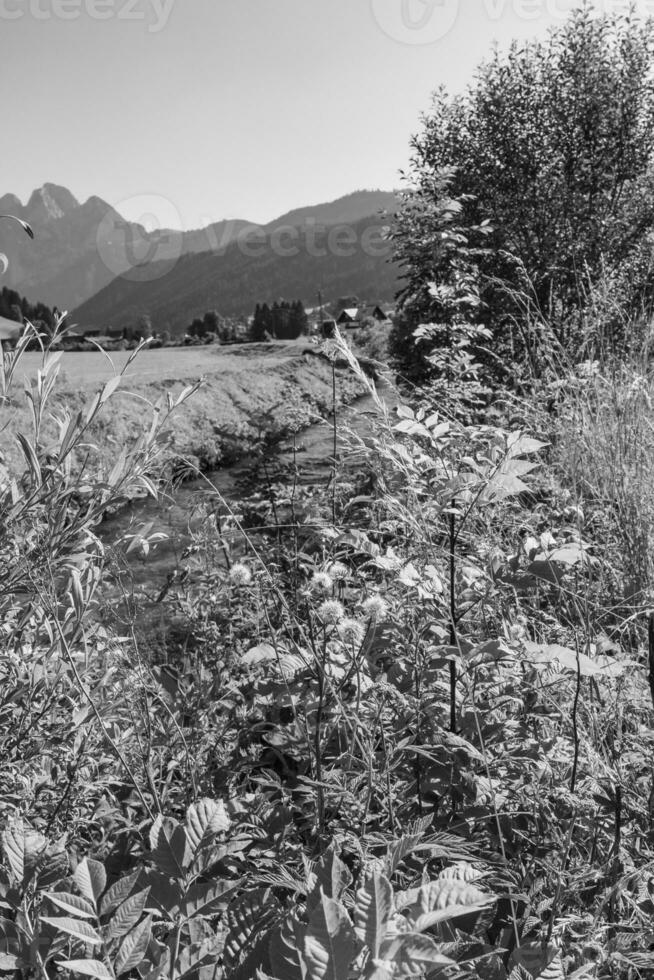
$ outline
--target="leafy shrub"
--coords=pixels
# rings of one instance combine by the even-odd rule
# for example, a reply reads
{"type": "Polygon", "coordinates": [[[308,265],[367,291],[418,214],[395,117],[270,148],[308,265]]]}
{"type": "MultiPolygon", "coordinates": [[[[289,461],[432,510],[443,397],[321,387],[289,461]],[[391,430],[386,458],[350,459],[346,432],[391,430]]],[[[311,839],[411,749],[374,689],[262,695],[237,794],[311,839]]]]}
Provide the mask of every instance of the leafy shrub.
{"type": "Polygon", "coordinates": [[[649,183],[654,145],[652,24],[632,15],[596,16],[591,4],[586,4],[542,41],[514,44],[506,55],[497,52],[479,68],[475,83],[463,94],[452,98],[438,90],[421,132],[413,140],[414,157],[406,203],[398,218],[399,259],[409,262],[409,271],[431,267],[422,284],[440,280],[438,254],[432,255],[436,237],[420,218],[445,208],[442,173],[452,174],[448,193],[461,213],[457,222],[466,230],[488,223],[492,229],[477,262],[487,325],[492,331],[494,352],[513,370],[513,362],[543,355],[541,338],[531,325],[547,323],[546,339],[573,353],[583,336],[583,313],[597,281],[606,275],[619,280],[625,304],[632,313],[651,304],[650,242],[653,218],[653,202],[649,183]]]}

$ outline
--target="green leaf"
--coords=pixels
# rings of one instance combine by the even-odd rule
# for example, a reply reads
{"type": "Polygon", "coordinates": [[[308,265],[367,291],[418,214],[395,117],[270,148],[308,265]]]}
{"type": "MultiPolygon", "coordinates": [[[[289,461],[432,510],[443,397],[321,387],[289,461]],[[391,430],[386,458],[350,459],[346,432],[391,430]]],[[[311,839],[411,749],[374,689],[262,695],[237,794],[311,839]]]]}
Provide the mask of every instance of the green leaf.
{"type": "Polygon", "coordinates": [[[304,950],[308,980],[347,980],[349,967],[357,951],[356,944],[351,922],[344,906],[339,902],[323,895],[310,920],[304,943],[304,950]]]}
{"type": "Polygon", "coordinates": [[[183,869],[186,863],[187,839],[185,830],[177,821],[172,818],[159,815],[154,822],[150,831],[151,855],[159,870],[170,877],[177,878],[183,877],[183,869]]]}
{"type": "Polygon", "coordinates": [[[376,870],[371,874],[367,875],[357,892],[354,913],[355,931],[359,940],[368,946],[372,958],[377,960],[381,944],[385,937],[389,920],[394,910],[392,886],[386,877],[376,870]]]}
{"type": "Polygon", "coordinates": [[[104,386],[100,397],[99,404],[102,405],[110,398],[119,386],[123,378],[119,375],[108,380],[104,386]]]}
{"type": "Polygon", "coordinates": [[[41,916],[40,921],[50,926],[59,932],[69,935],[82,941],[96,945],[100,945],[102,941],[97,931],[86,922],[69,917],[51,917],[41,916]]]}
{"type": "Polygon", "coordinates": [[[410,920],[415,921],[421,916],[435,911],[440,912],[456,907],[470,907],[485,906],[495,901],[494,896],[489,895],[467,881],[455,879],[438,879],[419,888],[417,901],[409,911],[410,920]]]}
{"type": "Polygon", "coordinates": [[[140,869],[131,874],[120,879],[113,884],[103,896],[100,906],[100,912],[101,916],[105,916],[124,901],[131,892],[141,873],[140,869]]]}
{"type": "Polygon", "coordinates": [[[167,876],[151,868],[143,878],[141,884],[150,886],[150,894],[148,904],[149,909],[157,912],[166,919],[171,920],[175,918],[180,909],[186,887],[181,880],[172,880],[167,876]]]}
{"type": "Polygon", "coordinates": [[[47,846],[45,837],[28,826],[24,825],[22,818],[16,817],[2,834],[3,847],[9,866],[17,882],[24,884],[42,857],[47,846]]]}
{"type": "Polygon", "coordinates": [[[38,881],[39,887],[44,888],[50,887],[58,883],[64,878],[68,876],[69,870],[69,863],[68,856],[64,850],[53,850],[48,852],[47,856],[47,860],[40,865],[38,875],[38,881]]]}
{"type": "Polygon", "coordinates": [[[104,935],[107,940],[126,935],[136,924],[144,911],[150,890],[148,887],[125,900],[115,911],[104,935]]]}
{"type": "Polygon", "coordinates": [[[186,816],[186,839],[191,855],[194,856],[198,850],[211,844],[217,835],[225,833],[229,829],[230,821],[222,801],[204,798],[189,807],[186,816]]]}
{"type": "Polygon", "coordinates": [[[61,892],[52,892],[50,893],[45,893],[45,897],[56,906],[66,912],[72,915],[77,915],[88,919],[95,918],[95,909],[88,901],[74,894],[61,892]]]}
{"type": "Polygon", "coordinates": [[[149,915],[133,929],[123,940],[114,961],[114,972],[119,976],[139,966],[143,960],[149,944],[151,935],[151,924],[152,920],[149,915]]]}
{"type": "Polygon", "coordinates": [[[245,666],[256,666],[262,663],[272,662],[277,660],[275,649],[269,644],[264,643],[250,649],[241,657],[241,663],[245,666]]]}
{"type": "Polygon", "coordinates": [[[277,919],[280,908],[279,903],[269,888],[259,888],[241,894],[231,903],[225,917],[226,932],[223,950],[223,962],[228,972],[241,962],[245,953],[256,943],[259,935],[273,920],[277,919]]]}
{"type": "Polygon", "coordinates": [[[536,453],[550,445],[550,443],[541,441],[519,432],[511,432],[507,439],[507,447],[510,457],[516,457],[536,453]]]}
{"type": "Polygon", "coordinates": [[[379,959],[385,961],[391,961],[395,968],[394,975],[410,975],[422,973],[425,964],[444,966],[455,966],[454,961],[440,952],[438,945],[432,937],[423,934],[409,933],[404,933],[386,940],[381,947],[379,959]]]}
{"type": "Polygon", "coordinates": [[[330,846],[316,869],[317,882],[322,886],[327,897],[331,898],[337,901],[341,899],[343,892],[348,888],[352,881],[352,876],[348,868],[340,859],[333,846],[330,846]]]}
{"type": "Polygon", "coordinates": [[[106,887],[106,873],[103,865],[99,862],[88,858],[84,858],[77,867],[73,876],[75,882],[83,896],[89,900],[96,909],[97,903],[106,887]]]}
{"type": "Polygon", "coordinates": [[[533,663],[549,664],[556,660],[562,668],[576,674],[579,669],[580,676],[590,676],[611,678],[622,674],[626,668],[628,664],[610,659],[597,662],[581,652],[577,655],[575,650],[556,644],[540,644],[529,641],[523,641],[523,645],[527,653],[527,659],[533,663]]]}
{"type": "Polygon", "coordinates": [[[198,943],[187,946],[182,949],[174,965],[174,972],[175,980],[179,980],[191,973],[195,973],[201,966],[215,959],[215,954],[206,943],[198,943]]]}
{"type": "Polygon", "coordinates": [[[181,910],[181,914],[188,919],[198,916],[211,916],[225,909],[240,881],[210,881],[196,883],[190,887],[186,893],[181,910]]]}
{"type": "Polygon", "coordinates": [[[3,848],[7,862],[14,877],[18,882],[22,882],[25,874],[25,833],[22,818],[16,817],[2,835],[3,848]]]}
{"type": "Polygon", "coordinates": [[[307,980],[307,967],[302,951],[304,946],[303,935],[306,928],[300,921],[295,914],[291,914],[274,931],[271,938],[269,948],[269,954],[272,967],[277,977],[282,977],[286,980],[307,980]]]}
{"type": "Polygon", "coordinates": [[[77,959],[75,960],[68,960],[58,961],[58,966],[76,973],[96,978],[99,980],[113,980],[113,975],[103,961],[92,959],[77,959]]]}

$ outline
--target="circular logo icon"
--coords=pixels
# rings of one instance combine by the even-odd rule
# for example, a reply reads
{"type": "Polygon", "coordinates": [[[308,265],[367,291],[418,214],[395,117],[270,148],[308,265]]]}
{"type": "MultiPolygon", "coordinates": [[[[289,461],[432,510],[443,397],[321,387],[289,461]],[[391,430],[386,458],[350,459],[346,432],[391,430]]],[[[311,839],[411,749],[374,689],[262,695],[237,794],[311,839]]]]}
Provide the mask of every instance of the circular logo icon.
{"type": "Polygon", "coordinates": [[[99,222],[96,239],[98,253],[103,263],[110,272],[127,280],[145,282],[163,277],[174,267],[182,254],[184,237],[181,216],[173,204],[161,196],[150,194],[130,197],[118,203],[115,208],[109,208],[99,222]]]}
{"type": "Polygon", "coordinates": [[[378,24],[387,36],[401,43],[413,45],[428,45],[443,39],[453,28],[457,20],[459,9],[459,0],[371,0],[373,13],[378,24]]]}

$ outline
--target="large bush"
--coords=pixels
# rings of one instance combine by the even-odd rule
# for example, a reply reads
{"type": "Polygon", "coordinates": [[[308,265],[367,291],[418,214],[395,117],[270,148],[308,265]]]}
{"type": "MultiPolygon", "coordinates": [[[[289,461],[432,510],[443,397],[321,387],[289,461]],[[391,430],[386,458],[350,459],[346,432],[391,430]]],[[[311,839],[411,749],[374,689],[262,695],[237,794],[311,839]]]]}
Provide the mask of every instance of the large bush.
{"type": "MultiPolygon", "coordinates": [[[[634,279],[622,298],[626,305],[639,309],[649,301],[652,273],[643,269],[643,251],[654,221],[654,200],[650,190],[654,133],[653,24],[630,17],[596,17],[587,5],[543,41],[513,45],[505,56],[497,51],[479,70],[475,82],[464,94],[452,98],[440,89],[413,145],[412,189],[398,221],[399,255],[411,277],[418,270],[425,283],[439,274],[438,262],[425,262],[425,237],[414,233],[416,204],[441,208],[444,194],[463,203],[460,225],[479,226],[488,221],[493,230],[479,263],[482,279],[483,318],[495,333],[495,351],[505,356],[525,356],[534,321],[547,317],[555,342],[568,352],[580,338],[589,297],[601,277],[620,278],[623,285],[634,279]],[[640,270],[636,277],[623,274],[632,262],[640,270]],[[444,192],[442,173],[451,170],[452,178],[444,192]]],[[[409,319],[414,327],[431,316],[431,307],[412,304],[409,319]]]]}

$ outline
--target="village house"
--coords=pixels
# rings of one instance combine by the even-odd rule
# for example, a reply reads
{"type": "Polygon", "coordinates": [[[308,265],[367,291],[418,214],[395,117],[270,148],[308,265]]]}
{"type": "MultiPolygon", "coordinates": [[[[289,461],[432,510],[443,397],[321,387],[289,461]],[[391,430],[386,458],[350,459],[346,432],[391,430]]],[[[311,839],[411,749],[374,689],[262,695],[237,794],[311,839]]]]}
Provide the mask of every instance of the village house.
{"type": "Polygon", "coordinates": [[[336,321],[338,325],[350,329],[355,329],[360,327],[367,321],[371,319],[378,323],[383,323],[388,322],[390,318],[387,311],[377,304],[365,304],[355,307],[345,308],[340,313],[336,321]]]}

